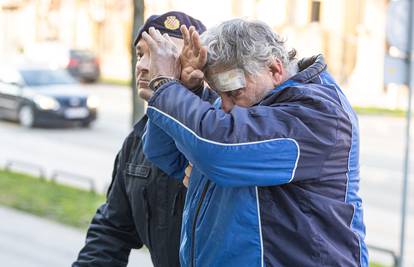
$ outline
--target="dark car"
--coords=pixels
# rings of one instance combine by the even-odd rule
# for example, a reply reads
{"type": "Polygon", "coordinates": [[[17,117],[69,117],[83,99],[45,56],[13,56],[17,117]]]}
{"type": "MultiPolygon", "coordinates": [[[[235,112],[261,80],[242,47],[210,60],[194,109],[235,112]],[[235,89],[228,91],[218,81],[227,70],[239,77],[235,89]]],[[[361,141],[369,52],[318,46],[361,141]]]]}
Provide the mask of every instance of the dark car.
{"type": "Polygon", "coordinates": [[[100,74],[100,70],[99,61],[96,55],[90,51],[86,50],[82,50],[70,49],[69,52],[69,60],[68,64],[66,68],[72,76],[82,81],[89,82],[96,82],[99,78],[100,74]]]}
{"type": "Polygon", "coordinates": [[[70,123],[77,123],[84,127],[88,127],[97,117],[97,100],[95,96],[90,96],[86,90],[74,79],[69,74],[66,70],[60,69],[54,69],[43,67],[26,67],[22,68],[0,68],[0,117],[11,120],[16,120],[24,127],[63,125],[70,123]]]}

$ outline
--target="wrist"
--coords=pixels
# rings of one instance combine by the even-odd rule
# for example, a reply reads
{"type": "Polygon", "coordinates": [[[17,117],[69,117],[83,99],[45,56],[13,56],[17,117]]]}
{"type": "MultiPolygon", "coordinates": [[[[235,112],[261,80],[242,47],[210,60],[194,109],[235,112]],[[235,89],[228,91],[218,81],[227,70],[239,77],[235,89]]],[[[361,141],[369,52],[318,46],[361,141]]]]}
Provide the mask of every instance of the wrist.
{"type": "Polygon", "coordinates": [[[154,92],[158,90],[162,85],[172,81],[179,81],[173,77],[168,76],[164,76],[160,75],[160,76],[155,77],[152,79],[150,81],[148,85],[149,88],[154,91],[154,92]]]}

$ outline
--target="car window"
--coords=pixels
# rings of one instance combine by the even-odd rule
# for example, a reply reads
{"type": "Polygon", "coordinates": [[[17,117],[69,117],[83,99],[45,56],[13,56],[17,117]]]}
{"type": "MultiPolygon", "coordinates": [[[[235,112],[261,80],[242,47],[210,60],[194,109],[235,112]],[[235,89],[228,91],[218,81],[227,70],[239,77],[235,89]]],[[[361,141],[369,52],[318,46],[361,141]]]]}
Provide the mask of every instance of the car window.
{"type": "Polygon", "coordinates": [[[91,51],[83,50],[71,50],[70,53],[72,57],[81,58],[93,58],[95,57],[93,53],[91,51]]]}
{"type": "Polygon", "coordinates": [[[10,84],[21,84],[22,82],[21,78],[19,74],[16,70],[13,69],[0,67],[0,82],[10,84]]]}
{"type": "Polygon", "coordinates": [[[78,83],[64,70],[58,70],[38,69],[33,70],[20,70],[21,75],[26,85],[31,86],[41,86],[50,85],[69,84],[78,83]]]}

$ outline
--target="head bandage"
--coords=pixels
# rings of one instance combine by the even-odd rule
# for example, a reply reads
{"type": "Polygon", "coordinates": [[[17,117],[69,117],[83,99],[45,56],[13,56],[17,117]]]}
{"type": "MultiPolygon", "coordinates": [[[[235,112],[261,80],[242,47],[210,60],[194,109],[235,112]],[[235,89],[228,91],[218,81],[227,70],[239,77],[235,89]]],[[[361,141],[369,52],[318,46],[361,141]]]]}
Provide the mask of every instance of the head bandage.
{"type": "Polygon", "coordinates": [[[224,92],[233,91],[238,89],[243,88],[246,86],[246,82],[244,72],[242,69],[237,68],[227,71],[209,75],[211,76],[209,80],[213,83],[212,85],[213,89],[214,89],[220,92],[224,92]]]}

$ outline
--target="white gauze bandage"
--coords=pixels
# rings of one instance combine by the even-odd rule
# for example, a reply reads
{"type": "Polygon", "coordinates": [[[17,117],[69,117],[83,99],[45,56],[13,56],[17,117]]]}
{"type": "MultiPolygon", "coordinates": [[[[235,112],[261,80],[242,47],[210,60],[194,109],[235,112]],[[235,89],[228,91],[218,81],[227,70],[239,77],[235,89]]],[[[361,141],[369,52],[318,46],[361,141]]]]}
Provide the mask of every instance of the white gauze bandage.
{"type": "Polygon", "coordinates": [[[236,68],[224,72],[213,74],[211,76],[211,81],[213,82],[213,86],[215,90],[222,92],[226,92],[235,90],[246,87],[246,82],[244,72],[242,69],[236,68]]]}

